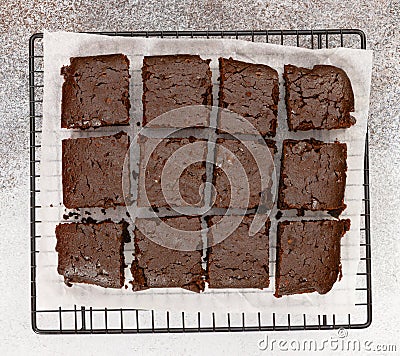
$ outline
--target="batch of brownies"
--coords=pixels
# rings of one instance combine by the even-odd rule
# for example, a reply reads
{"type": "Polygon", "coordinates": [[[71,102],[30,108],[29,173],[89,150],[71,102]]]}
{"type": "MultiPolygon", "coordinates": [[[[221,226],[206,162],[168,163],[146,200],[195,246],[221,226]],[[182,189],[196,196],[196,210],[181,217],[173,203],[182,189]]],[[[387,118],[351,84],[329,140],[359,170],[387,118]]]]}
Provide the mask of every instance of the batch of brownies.
{"type": "MultiPolygon", "coordinates": [[[[180,251],[161,246],[136,228],[130,234],[127,222],[97,221],[60,223],[56,229],[59,274],[63,275],[66,284],[87,283],[110,288],[121,288],[129,281],[135,291],[151,288],[179,287],[198,292],[207,288],[267,288],[269,284],[269,221],[253,236],[249,236],[249,230],[254,214],[248,213],[234,232],[221,242],[202,251],[180,251]],[[124,243],[134,242],[133,261],[130,268],[131,275],[125,277],[124,243]]],[[[350,220],[338,218],[345,208],[344,199],[347,165],[347,148],[345,143],[318,141],[312,138],[283,141],[279,182],[277,243],[275,296],[312,292],[327,293],[341,276],[340,247],[341,239],[350,227],[350,220]],[[300,217],[306,211],[321,211],[330,213],[336,219],[304,220],[290,221],[285,219],[286,210],[295,209],[300,217]]],[[[130,124],[129,61],[123,53],[99,56],[71,58],[70,65],[60,69],[63,76],[61,128],[78,130],[130,124]]],[[[124,160],[129,151],[130,139],[126,131],[109,136],[69,139],[62,140],[62,169],[63,203],[67,209],[97,208],[108,209],[126,205],[122,185],[124,160]]],[[[355,120],[350,114],[354,109],[354,96],[349,78],[341,68],[319,64],[308,69],[286,64],[283,72],[288,131],[326,130],[345,129],[355,124],[355,120]]],[[[144,126],[165,112],[190,105],[212,105],[212,88],[210,60],[204,60],[197,55],[144,56],[142,71],[143,91],[143,114],[141,125],[144,126]]],[[[276,135],[279,94],[279,72],[266,65],[241,62],[233,59],[219,58],[219,106],[240,115],[255,127],[266,141],[273,156],[278,152],[272,138],[276,135]]],[[[145,170],[138,171],[145,176],[147,198],[151,209],[168,207],[161,186],[162,166],[177,149],[198,138],[163,138],[151,154],[145,170]]],[[[259,172],[254,159],[243,143],[233,137],[217,139],[216,162],[219,154],[218,145],[228,148],[243,166],[249,186],[250,195],[246,209],[258,208],[261,198],[259,172]]],[[[206,164],[199,162],[186,168],[180,178],[179,185],[183,199],[193,205],[199,202],[199,188],[206,179],[206,164]]],[[[215,164],[213,171],[214,208],[228,208],[230,203],[229,181],[221,167],[215,164]]],[[[179,230],[201,230],[202,216],[172,216],[160,219],[179,230]]],[[[205,219],[210,226],[217,222],[222,216],[214,215],[205,219]]]]}

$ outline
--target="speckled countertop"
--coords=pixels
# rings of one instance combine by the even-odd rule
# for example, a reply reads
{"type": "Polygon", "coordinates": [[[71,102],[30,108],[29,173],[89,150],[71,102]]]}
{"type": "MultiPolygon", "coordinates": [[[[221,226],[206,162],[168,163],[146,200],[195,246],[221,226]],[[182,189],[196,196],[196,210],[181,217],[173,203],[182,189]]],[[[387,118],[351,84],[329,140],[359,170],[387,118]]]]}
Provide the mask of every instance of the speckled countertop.
{"type": "MultiPolygon", "coordinates": [[[[369,48],[375,50],[369,123],[370,137],[370,158],[373,276],[373,322],[371,327],[362,331],[350,331],[351,337],[383,344],[397,343],[397,353],[400,349],[398,296],[400,291],[398,272],[400,265],[400,221],[399,216],[400,194],[400,47],[400,33],[399,29],[400,5],[399,0],[343,1],[326,0],[322,1],[301,0],[270,1],[201,1],[119,0],[77,1],[10,0],[0,2],[0,93],[0,215],[1,219],[0,252],[0,355],[34,355],[125,354],[135,352],[146,355],[155,354],[258,354],[257,341],[265,335],[261,333],[233,334],[110,336],[53,337],[36,335],[31,331],[29,308],[30,297],[29,284],[29,178],[28,61],[28,40],[31,34],[45,29],[77,31],[124,30],[279,29],[358,28],[365,30],[369,48]]],[[[313,338],[317,340],[333,336],[333,332],[315,333],[276,333],[268,335],[288,340],[313,338]]]]}

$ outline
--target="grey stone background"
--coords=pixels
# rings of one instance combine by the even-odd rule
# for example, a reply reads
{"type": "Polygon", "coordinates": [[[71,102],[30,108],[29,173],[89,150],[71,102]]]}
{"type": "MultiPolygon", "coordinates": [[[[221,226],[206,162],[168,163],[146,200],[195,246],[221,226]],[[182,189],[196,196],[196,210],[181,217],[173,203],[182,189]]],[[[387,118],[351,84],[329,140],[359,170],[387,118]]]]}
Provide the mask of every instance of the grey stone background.
{"type": "MultiPolygon", "coordinates": [[[[282,29],[359,28],[367,32],[368,48],[375,50],[369,123],[370,136],[372,244],[373,260],[373,322],[370,328],[360,331],[350,331],[350,337],[382,344],[397,343],[397,352],[400,352],[399,331],[399,262],[400,148],[400,61],[399,0],[351,1],[314,1],[310,0],[260,1],[166,1],[110,0],[86,1],[0,0],[0,35],[0,230],[0,355],[73,355],[138,353],[143,355],[158,354],[258,354],[257,343],[264,333],[233,334],[97,336],[38,336],[30,330],[29,296],[29,173],[28,66],[28,39],[32,33],[48,30],[86,31],[119,30],[282,29]]],[[[329,332],[271,333],[270,337],[303,340],[310,337],[319,340],[336,335],[329,332]]]]}

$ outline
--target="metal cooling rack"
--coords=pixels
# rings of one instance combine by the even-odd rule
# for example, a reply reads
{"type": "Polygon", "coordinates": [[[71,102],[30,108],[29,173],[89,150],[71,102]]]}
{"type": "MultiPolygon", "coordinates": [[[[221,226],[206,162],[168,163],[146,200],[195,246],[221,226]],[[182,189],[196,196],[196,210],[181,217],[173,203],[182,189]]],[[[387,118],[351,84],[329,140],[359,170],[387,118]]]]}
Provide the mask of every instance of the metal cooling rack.
{"type": "MultiPolygon", "coordinates": [[[[361,215],[361,238],[360,243],[361,263],[357,274],[356,303],[356,313],[344,315],[304,315],[300,317],[288,314],[283,317],[274,313],[229,313],[222,315],[199,313],[178,313],[131,309],[95,309],[88,306],[74,306],[69,309],[39,310],[36,303],[36,257],[39,252],[37,248],[38,237],[36,227],[42,222],[37,220],[37,210],[41,208],[37,203],[40,156],[41,147],[40,143],[42,122],[43,74],[43,34],[38,33],[31,36],[29,43],[30,151],[30,193],[31,291],[31,320],[33,331],[42,334],[100,334],[143,333],[226,332],[296,330],[327,330],[341,328],[359,329],[368,327],[371,323],[372,315],[371,264],[370,227],[369,160],[368,151],[368,133],[366,139],[364,166],[364,188],[363,211],[361,215]]],[[[135,32],[96,32],[103,35],[135,37],[184,38],[229,38],[310,48],[325,48],[344,47],[366,49],[366,36],[361,30],[349,29],[324,29],[320,30],[221,31],[175,31],[135,32]]]]}

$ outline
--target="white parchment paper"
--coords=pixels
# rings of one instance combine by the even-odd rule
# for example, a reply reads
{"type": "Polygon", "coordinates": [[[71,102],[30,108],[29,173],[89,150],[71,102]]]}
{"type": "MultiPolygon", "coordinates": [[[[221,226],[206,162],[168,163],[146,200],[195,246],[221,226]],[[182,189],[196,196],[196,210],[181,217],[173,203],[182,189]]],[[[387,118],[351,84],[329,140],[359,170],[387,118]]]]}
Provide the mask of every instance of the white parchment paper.
{"type": "MultiPolygon", "coordinates": [[[[334,49],[313,50],[239,40],[221,39],[169,39],[116,37],[60,32],[51,33],[46,32],[44,36],[44,87],[42,145],[41,151],[39,204],[43,207],[38,210],[38,232],[40,236],[37,275],[37,308],[42,309],[77,306],[119,308],[133,308],[198,312],[273,312],[277,314],[308,314],[351,313],[354,309],[356,280],[360,251],[360,218],[363,194],[363,160],[368,111],[372,61],[372,51],[340,48],[334,49]],[[270,233],[270,287],[264,290],[252,289],[235,289],[207,290],[199,295],[179,288],[153,289],[133,293],[128,283],[132,278],[128,267],[125,271],[126,288],[116,290],[81,284],[67,287],[57,272],[57,261],[55,227],[62,220],[66,212],[62,202],[61,163],[61,140],[70,137],[100,136],[116,133],[123,129],[133,135],[137,130],[136,123],[141,121],[142,112],[141,101],[142,90],[141,71],[143,55],[198,54],[204,59],[211,59],[210,65],[213,75],[214,105],[217,105],[218,77],[218,57],[223,56],[254,63],[266,64],[277,70],[280,76],[280,96],[278,130],[275,138],[278,150],[275,156],[275,162],[279,173],[282,140],[286,138],[301,139],[311,137],[328,142],[336,140],[347,143],[348,155],[348,166],[345,199],[347,207],[340,218],[351,218],[351,230],[342,238],[341,253],[343,276],[325,296],[317,293],[290,296],[278,299],[273,296],[274,289],[276,230],[275,207],[271,214],[272,227],[270,233]],[[115,127],[84,131],[60,129],[62,78],[60,74],[61,67],[69,64],[70,57],[106,54],[123,53],[130,59],[131,127],[115,127]],[[344,69],[351,80],[355,97],[355,111],[353,115],[358,122],[350,129],[290,133],[287,129],[282,74],[284,64],[311,67],[316,64],[331,64],[344,69]]],[[[89,209],[92,217],[100,220],[107,216],[120,220],[121,215],[128,221],[125,206],[104,214],[100,209],[89,209]]],[[[128,263],[132,260],[133,242],[125,245],[125,258],[128,263]]],[[[308,212],[303,219],[319,217],[332,218],[326,214],[308,212]]],[[[298,219],[293,212],[288,212],[292,220],[298,219]]],[[[82,210],[81,216],[89,217],[82,210]]]]}

